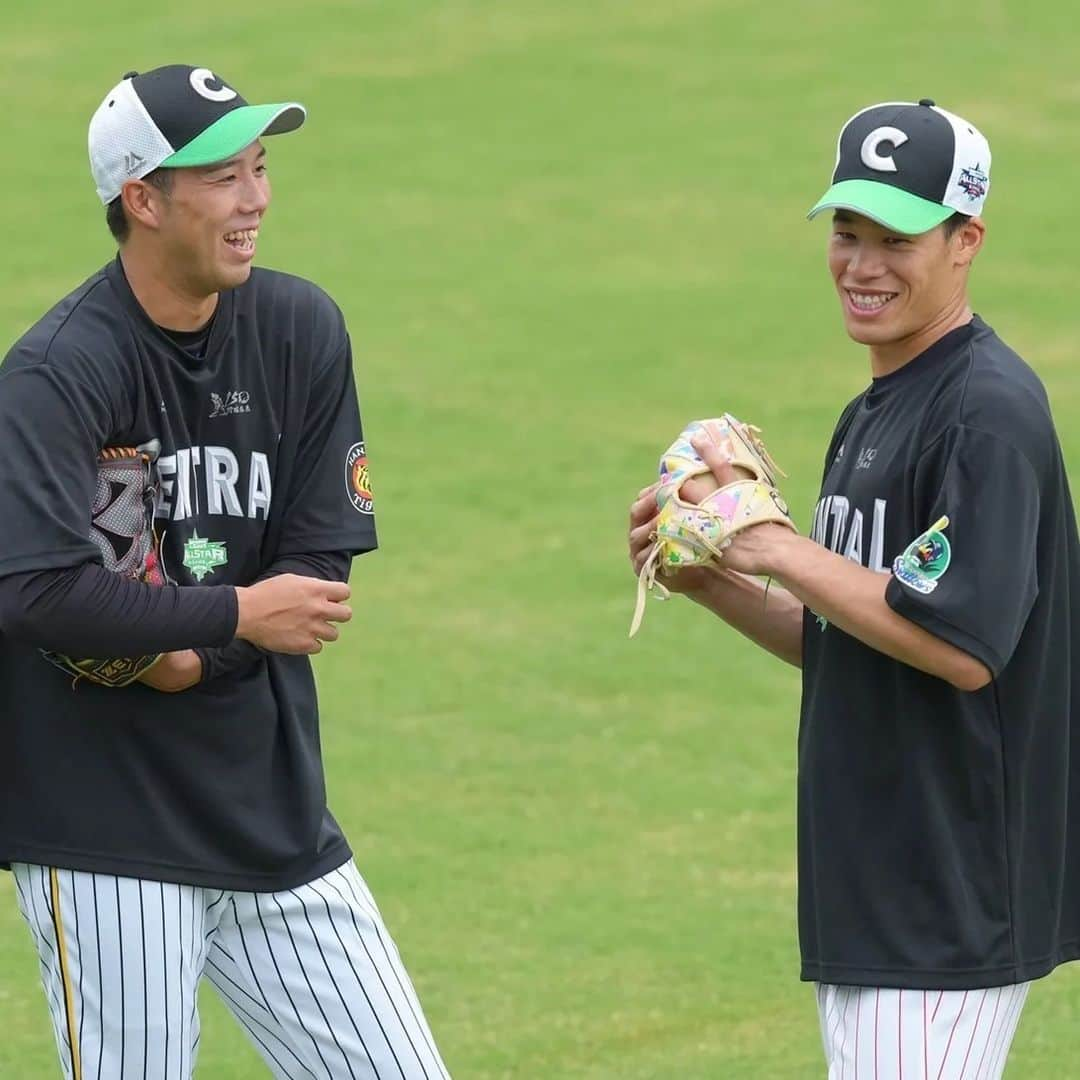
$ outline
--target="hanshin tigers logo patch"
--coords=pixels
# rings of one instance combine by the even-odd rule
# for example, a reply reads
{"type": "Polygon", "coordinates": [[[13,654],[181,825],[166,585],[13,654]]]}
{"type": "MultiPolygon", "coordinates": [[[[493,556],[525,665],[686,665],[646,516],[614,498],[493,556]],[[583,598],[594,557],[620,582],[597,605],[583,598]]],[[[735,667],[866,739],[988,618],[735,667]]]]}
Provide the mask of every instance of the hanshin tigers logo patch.
{"type": "Polygon", "coordinates": [[[358,442],[351,447],[346,457],[346,491],[351,504],[359,513],[373,514],[373,499],[364,442],[358,442]]]}

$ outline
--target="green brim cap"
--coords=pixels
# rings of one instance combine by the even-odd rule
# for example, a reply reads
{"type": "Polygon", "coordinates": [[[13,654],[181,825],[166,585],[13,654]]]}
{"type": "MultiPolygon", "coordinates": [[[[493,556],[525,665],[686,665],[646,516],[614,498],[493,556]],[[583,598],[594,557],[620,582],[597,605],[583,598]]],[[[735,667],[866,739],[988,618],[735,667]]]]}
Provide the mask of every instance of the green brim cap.
{"type": "Polygon", "coordinates": [[[953,209],[910,193],[892,185],[864,179],[851,179],[834,183],[807,215],[810,220],[825,210],[846,210],[868,217],[886,228],[899,233],[914,235],[926,232],[940,224],[955,213],[953,209]]]}
{"type": "Polygon", "coordinates": [[[299,128],[306,118],[306,110],[298,103],[240,106],[228,112],[184,146],[161,162],[161,167],[175,168],[209,165],[229,159],[263,136],[285,133],[299,128]]]}

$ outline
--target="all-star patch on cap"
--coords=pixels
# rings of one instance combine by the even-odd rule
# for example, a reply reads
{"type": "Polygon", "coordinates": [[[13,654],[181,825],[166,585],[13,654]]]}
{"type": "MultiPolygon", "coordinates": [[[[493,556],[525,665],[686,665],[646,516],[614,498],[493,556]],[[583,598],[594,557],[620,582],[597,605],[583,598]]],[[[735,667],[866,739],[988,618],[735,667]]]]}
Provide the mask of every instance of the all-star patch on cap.
{"type": "Polygon", "coordinates": [[[957,212],[973,216],[981,213],[989,190],[991,154],[986,138],[967,121],[939,107],[929,98],[916,103],[895,102],[873,105],[851,116],[841,130],[831,187],[810,211],[810,218],[827,209],[848,210],[867,217],[896,232],[914,235],[930,230],[957,212]]]}
{"type": "Polygon", "coordinates": [[[288,132],[302,126],[307,112],[298,102],[250,106],[239,93],[209,69],[170,64],[144,73],[130,72],[108,93],[90,121],[88,140],[91,169],[99,197],[106,206],[118,196],[125,181],[139,179],[158,168],[210,165],[230,158],[262,136],[288,132]]]}

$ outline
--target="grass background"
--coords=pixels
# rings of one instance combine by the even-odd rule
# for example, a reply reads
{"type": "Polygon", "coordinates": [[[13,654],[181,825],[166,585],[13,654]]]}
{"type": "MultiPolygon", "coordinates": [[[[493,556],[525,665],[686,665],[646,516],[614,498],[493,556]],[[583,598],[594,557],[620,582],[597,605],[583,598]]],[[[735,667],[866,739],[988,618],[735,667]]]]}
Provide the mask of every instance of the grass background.
{"type": "MultiPolygon", "coordinates": [[[[823,448],[840,407],[869,377],[864,353],[845,339],[824,265],[824,226],[802,218],[829,178],[839,124],[870,101],[931,97],[980,125],[995,149],[988,243],[973,277],[975,307],[1045,378],[1071,467],[1080,466],[1076,232],[1070,214],[1080,175],[1080,29],[1065,2],[884,5],[703,0],[429,0],[190,1],[162,11],[128,0],[101,6],[7,0],[7,30],[0,40],[6,252],[0,266],[0,333],[8,342],[112,254],[86,166],[85,125],[95,105],[125,70],[186,61],[217,69],[252,101],[298,98],[311,110],[303,132],[268,144],[276,197],[260,239],[260,262],[317,279],[343,306],[353,335],[383,547],[354,570],[357,621],[318,662],[330,798],[402,950],[455,1078],[815,1078],[823,1073],[812,993],[796,979],[793,765],[798,677],[683,602],[652,608],[640,638],[625,640],[634,591],[624,554],[626,506],[684,420],[728,409],[758,422],[791,479],[785,488],[802,528],[808,526],[823,448]]],[[[35,962],[5,874],[0,883],[0,1076],[24,1079],[59,1075],[35,962]]],[[[1035,987],[1016,1038],[1009,1079],[1080,1076],[1075,1053],[1079,975],[1065,968],[1035,987]]],[[[266,1075],[227,1013],[206,993],[199,1076],[237,1079],[266,1075]]]]}

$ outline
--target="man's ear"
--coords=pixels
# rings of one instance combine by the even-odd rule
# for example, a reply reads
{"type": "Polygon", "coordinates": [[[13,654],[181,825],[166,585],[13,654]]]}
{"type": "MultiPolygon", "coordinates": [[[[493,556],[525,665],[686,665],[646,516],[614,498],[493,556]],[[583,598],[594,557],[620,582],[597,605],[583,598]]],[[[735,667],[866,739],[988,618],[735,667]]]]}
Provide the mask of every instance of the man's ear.
{"type": "Polygon", "coordinates": [[[124,183],[121,192],[121,197],[126,217],[131,222],[139,222],[142,226],[155,230],[159,228],[167,195],[153,185],[140,180],[131,180],[124,183]]]}
{"type": "Polygon", "coordinates": [[[954,264],[958,267],[969,267],[985,241],[986,226],[980,217],[973,217],[956,231],[951,239],[954,255],[954,264]]]}

